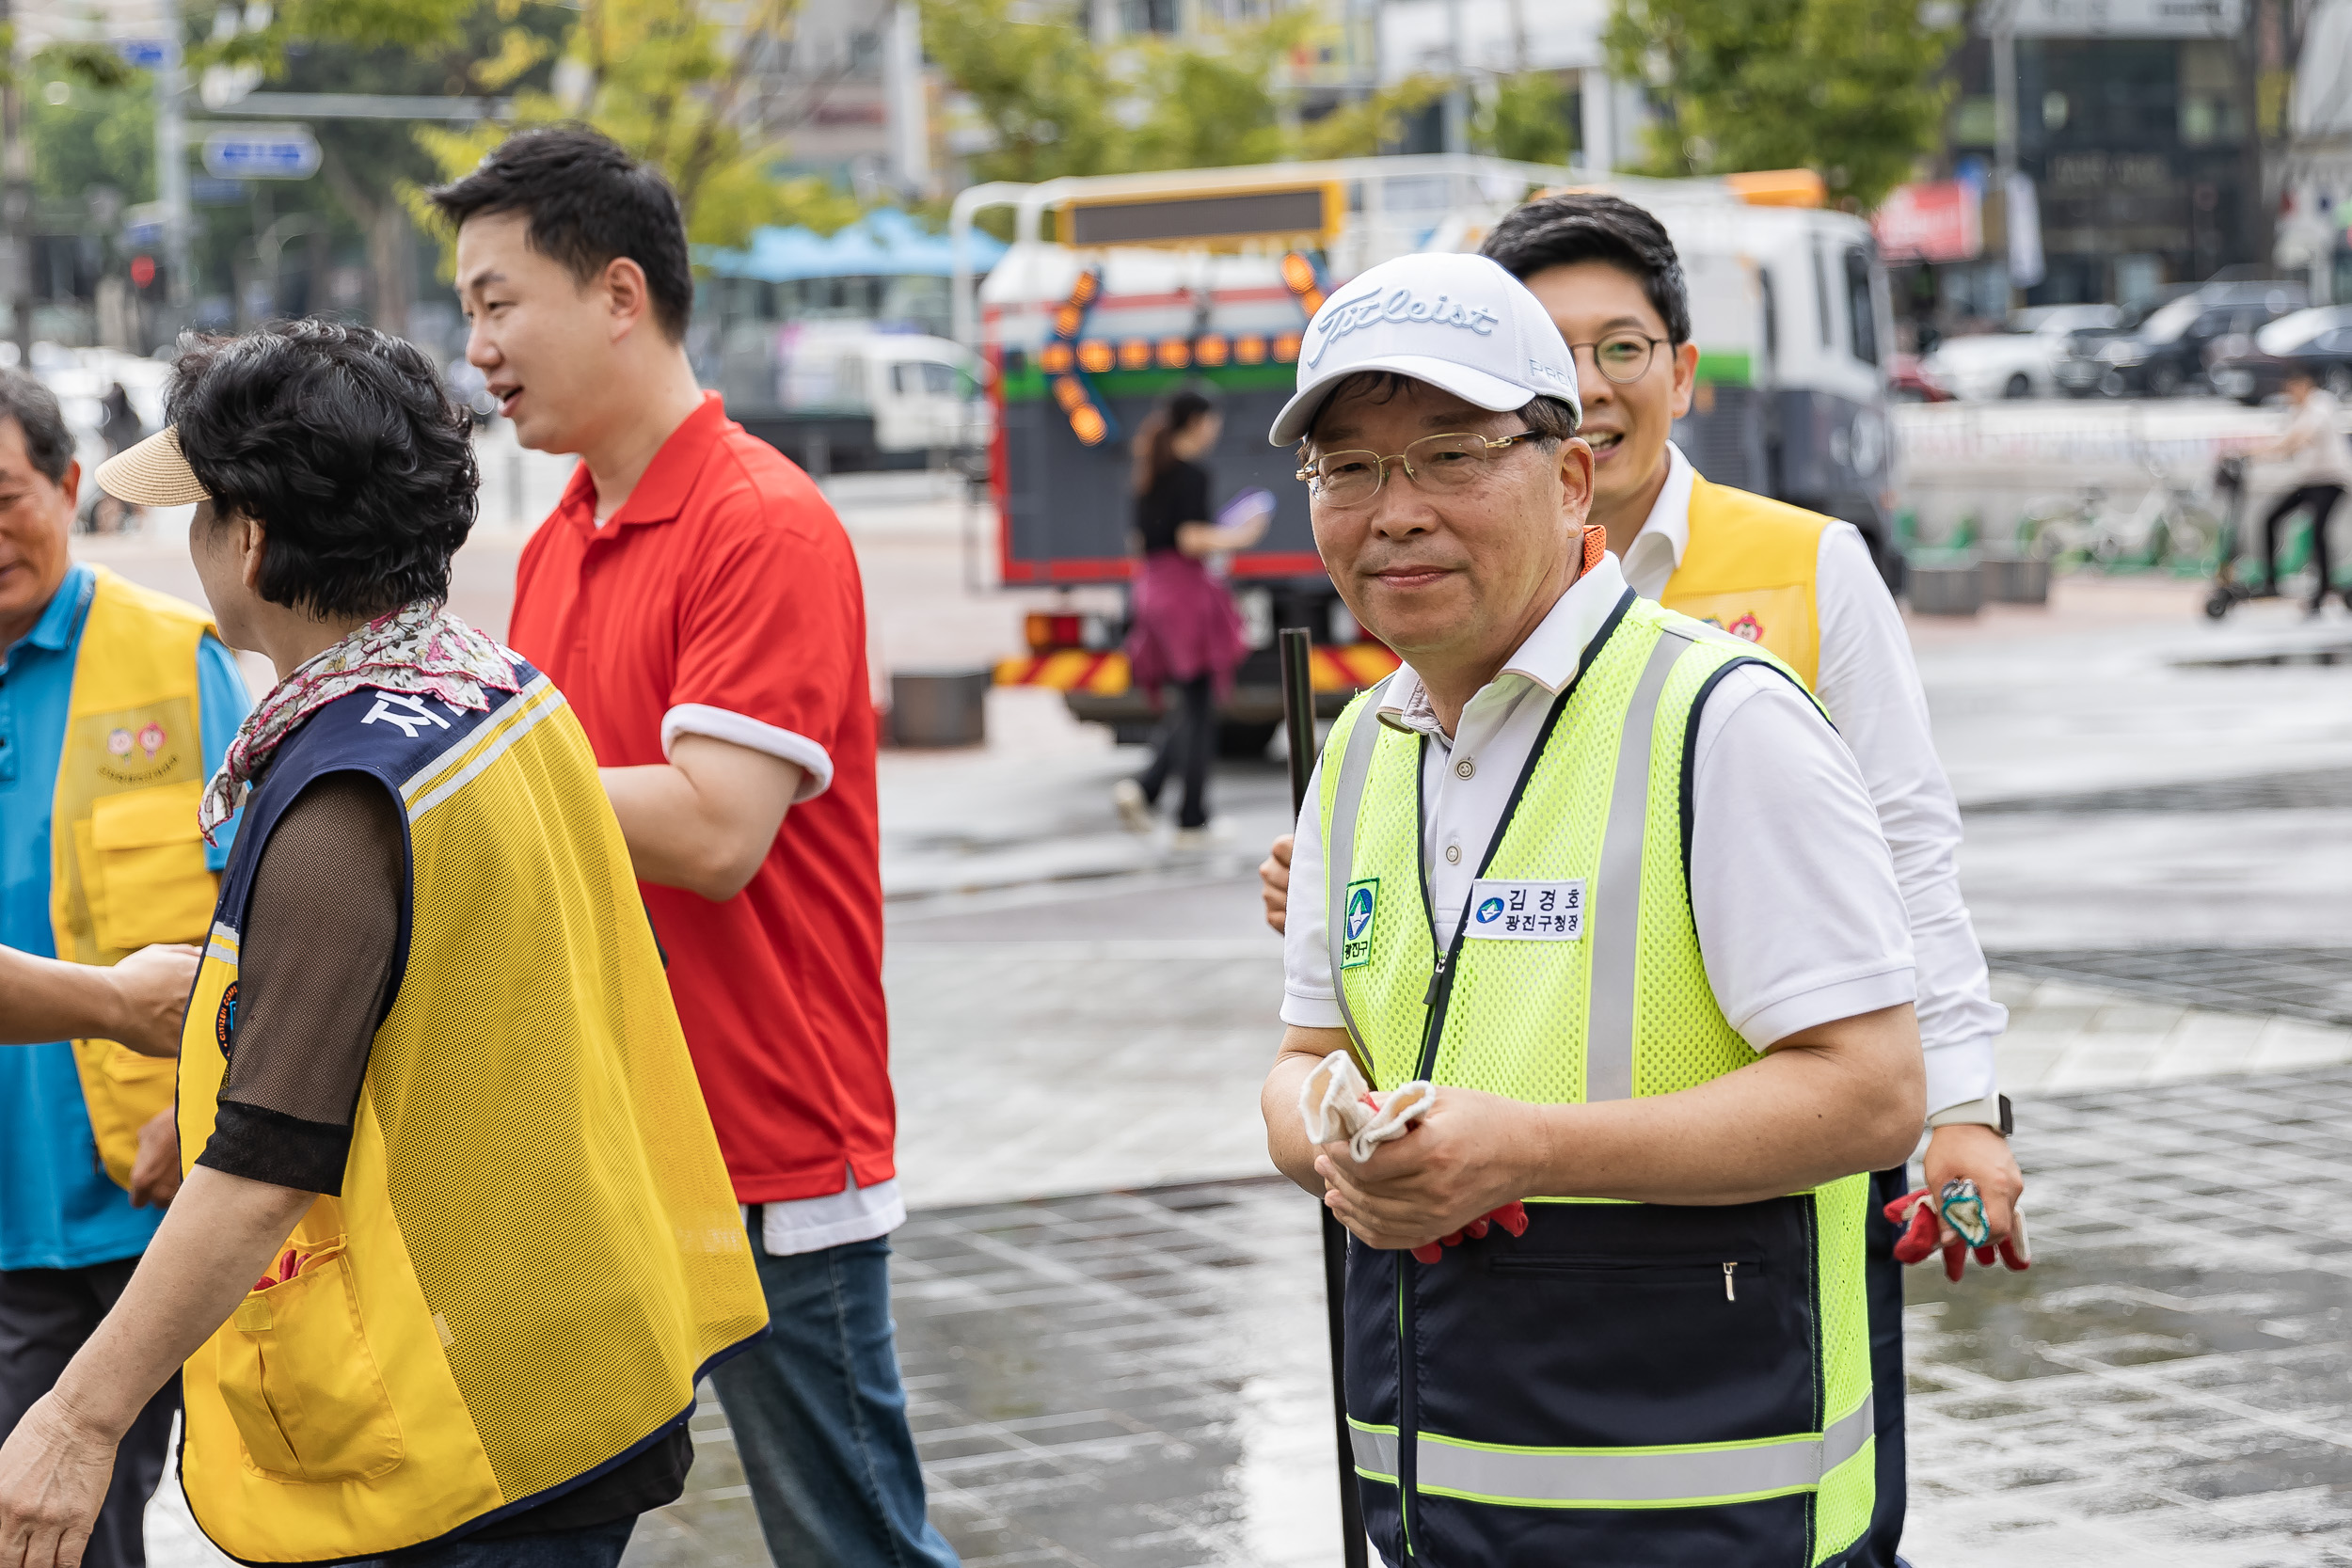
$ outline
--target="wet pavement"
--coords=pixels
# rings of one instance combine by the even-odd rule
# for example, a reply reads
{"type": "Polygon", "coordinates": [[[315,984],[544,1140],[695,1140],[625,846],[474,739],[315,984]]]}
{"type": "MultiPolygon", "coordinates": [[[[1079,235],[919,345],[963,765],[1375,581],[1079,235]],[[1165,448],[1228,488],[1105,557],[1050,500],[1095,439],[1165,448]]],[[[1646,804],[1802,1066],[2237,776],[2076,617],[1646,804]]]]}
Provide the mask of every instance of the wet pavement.
{"type": "MultiPolygon", "coordinates": [[[[2304,657],[2345,636],[2341,620],[2306,627],[2261,605],[2216,628],[2196,619],[2194,584],[2068,579],[2046,610],[1996,606],[1974,623],[1913,623],[1940,746],[1968,816],[1963,881],[2012,1020],[1999,1051],[2002,1084],[2017,1098],[2040,1264],[2028,1275],[1912,1276],[1914,1508],[1905,1554],[1919,1568],[2056,1568],[2095,1561],[2224,1568],[2352,1567],[2352,1290],[2345,1144],[2352,1104],[2352,673],[2304,657]]],[[[915,1215],[896,1238],[899,1343],[936,1517],[969,1563],[1286,1567],[1338,1563],[1313,1206],[1266,1172],[1255,1092],[1278,1037],[1279,946],[1259,922],[1251,868],[1286,816],[1280,768],[1266,761],[1218,769],[1218,835],[1203,848],[1120,831],[1107,792],[1140,757],[1070,721],[1050,691],[992,692],[989,745],[962,752],[885,752],[880,777],[901,1180],[915,1215]]],[[[1057,598],[991,594],[957,500],[921,475],[834,486],[868,579],[875,669],[980,664],[1014,641],[1020,610],[1057,598]]],[[[713,1402],[699,1417],[689,1496],[642,1521],[629,1568],[766,1562],[724,1418],[713,1402]]],[[[460,557],[456,598],[469,618],[501,628],[519,534],[498,530],[460,557]]],[[[216,1564],[167,1486],[150,1515],[157,1568],[216,1564]]],[[[109,547],[123,571],[174,592],[193,591],[183,557],[134,541],[109,547]]]]}
{"type": "MultiPolygon", "coordinates": [[[[2018,1151],[2034,1175],[2036,1267],[2023,1275],[1974,1272],[1956,1288],[1931,1268],[1908,1275],[1912,1512],[1905,1554],[1923,1568],[2056,1568],[2105,1560],[2146,1568],[2318,1568],[2352,1564],[2352,1243],[2342,1218],[2352,1207],[2352,1068],[2033,1101],[2021,1114],[2018,1151]]],[[[1337,1562],[1312,1205],[1277,1179],[937,1211],[917,1216],[897,1239],[899,1343],[937,1520],[973,1568],[1051,1562],[1117,1568],[1235,1568],[1337,1562]]],[[[628,1560],[635,1568],[756,1560],[712,1555],[736,1474],[707,1446],[689,1499],[648,1519],[628,1560]]]]}

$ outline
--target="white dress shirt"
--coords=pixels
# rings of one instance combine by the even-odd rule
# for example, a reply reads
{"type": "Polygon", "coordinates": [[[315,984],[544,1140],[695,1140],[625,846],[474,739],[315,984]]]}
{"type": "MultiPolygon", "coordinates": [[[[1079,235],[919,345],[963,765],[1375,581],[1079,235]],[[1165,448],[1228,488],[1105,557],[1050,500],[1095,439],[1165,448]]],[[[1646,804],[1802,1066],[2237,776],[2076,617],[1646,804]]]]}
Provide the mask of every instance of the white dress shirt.
{"type": "MultiPolygon", "coordinates": [[[[1692,906],[1708,982],[1729,1023],[1757,1051],[1817,1024],[1913,1001],[1915,988],[1908,922],[1878,817],[1853,758],[1803,694],[1780,673],[1746,665],[1720,681],[1701,712],[1692,784],[1692,906]]],[[[1628,586],[1614,557],[1606,557],[1569,589],[1493,681],[1470,698],[1450,739],[1440,731],[1420,679],[1407,666],[1393,675],[1378,700],[1391,719],[1423,734],[1423,857],[1438,946],[1450,943],[1477,871],[1555,697],[1578,673],[1587,646],[1628,586]]],[[[1297,825],[1285,935],[1285,1023],[1309,1027],[1342,1028],[1326,936],[1327,892],[1314,789],[1297,825]]]]}
{"type": "MultiPolygon", "coordinates": [[[[1857,530],[1840,521],[1823,531],[1817,565],[1816,594],[1820,651],[1816,693],[1857,759],[1887,840],[1909,916],[1918,975],[1917,1008],[1925,1055],[1930,1114],[1994,1095],[1994,1042],[2006,1026],[2007,1010],[1991,1000],[1986,965],[1959,887],[1956,856],[1963,835],[1958,806],[1934,749],[1926,700],[1901,618],[1857,530]]],[[[1625,575],[1637,593],[1655,599],[1662,594],[1688,545],[1693,467],[1670,442],[1668,482],[1625,557],[1625,575]]]]}

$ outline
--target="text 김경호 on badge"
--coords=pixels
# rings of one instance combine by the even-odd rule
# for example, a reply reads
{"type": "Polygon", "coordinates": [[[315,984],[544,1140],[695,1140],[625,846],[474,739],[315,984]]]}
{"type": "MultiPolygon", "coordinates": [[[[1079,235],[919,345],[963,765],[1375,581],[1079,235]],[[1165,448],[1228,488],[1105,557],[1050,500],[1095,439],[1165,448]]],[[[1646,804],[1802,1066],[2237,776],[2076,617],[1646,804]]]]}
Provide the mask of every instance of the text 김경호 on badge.
{"type": "Polygon", "coordinates": [[[1581,938],[1585,897],[1584,881],[1511,881],[1481,879],[1473,883],[1467,936],[1471,939],[1572,942],[1581,938]]]}

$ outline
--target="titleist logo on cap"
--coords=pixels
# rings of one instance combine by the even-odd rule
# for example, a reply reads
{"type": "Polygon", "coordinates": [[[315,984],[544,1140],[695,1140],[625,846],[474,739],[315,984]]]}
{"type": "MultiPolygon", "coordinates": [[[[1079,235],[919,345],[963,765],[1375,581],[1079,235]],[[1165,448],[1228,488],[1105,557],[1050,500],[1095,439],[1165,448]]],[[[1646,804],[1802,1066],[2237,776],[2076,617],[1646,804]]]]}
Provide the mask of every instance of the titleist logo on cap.
{"type": "Polygon", "coordinates": [[[1408,287],[1397,287],[1383,296],[1376,292],[1327,306],[1313,328],[1321,337],[1303,362],[1312,370],[1334,341],[1354,332],[1382,323],[1422,323],[1468,329],[1481,336],[1488,336],[1500,317],[1494,309],[1455,301],[1442,292],[1432,300],[1422,299],[1408,287]]]}

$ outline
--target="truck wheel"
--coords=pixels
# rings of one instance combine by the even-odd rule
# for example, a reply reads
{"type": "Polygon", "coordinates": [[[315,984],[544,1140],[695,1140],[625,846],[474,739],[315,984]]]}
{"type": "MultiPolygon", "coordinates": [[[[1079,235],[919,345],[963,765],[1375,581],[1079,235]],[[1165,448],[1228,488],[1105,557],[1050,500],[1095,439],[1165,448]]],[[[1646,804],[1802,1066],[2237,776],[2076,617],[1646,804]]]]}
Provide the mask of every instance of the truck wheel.
{"type": "Polygon", "coordinates": [[[2023,372],[2016,372],[2010,377],[2004,387],[2003,397],[2011,400],[2022,400],[2032,397],[2032,388],[2028,376],[2023,372]]]}
{"type": "Polygon", "coordinates": [[[1263,756],[1279,726],[1279,721],[1246,721],[1224,720],[1218,723],[1217,755],[1228,760],[1253,760],[1263,756]]]}

